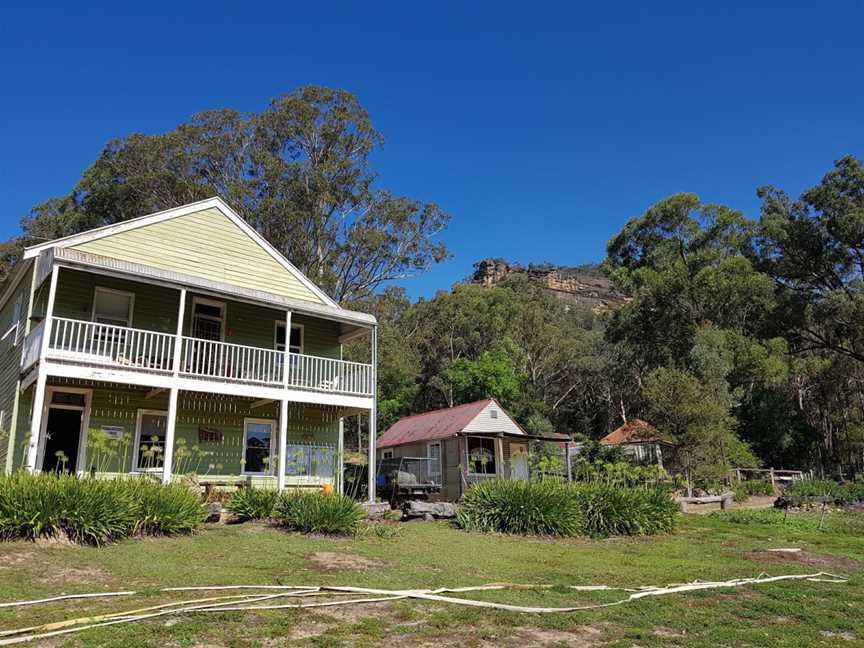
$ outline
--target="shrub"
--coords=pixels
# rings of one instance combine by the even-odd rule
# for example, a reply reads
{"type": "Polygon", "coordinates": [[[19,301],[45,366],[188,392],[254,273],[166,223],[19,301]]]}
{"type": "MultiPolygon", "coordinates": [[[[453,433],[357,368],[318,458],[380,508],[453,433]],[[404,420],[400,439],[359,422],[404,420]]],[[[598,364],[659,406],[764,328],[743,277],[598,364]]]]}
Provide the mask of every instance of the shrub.
{"type": "Polygon", "coordinates": [[[531,481],[490,480],[477,483],[467,490],[456,520],[457,524],[466,530],[559,536],[570,536],[579,533],[581,521],[579,508],[568,484],[552,480],[531,481]]]}
{"type": "Polygon", "coordinates": [[[664,489],[652,488],[619,488],[607,485],[592,484],[574,486],[575,498],[578,503],[582,519],[582,534],[599,537],[618,535],[651,535],[673,531],[678,519],[679,508],[664,489]]]}
{"type": "Polygon", "coordinates": [[[242,488],[232,494],[227,507],[234,517],[240,521],[269,519],[273,513],[274,507],[278,498],[278,492],[272,489],[242,488]]]}
{"type": "Polygon", "coordinates": [[[800,480],[789,485],[784,494],[791,497],[822,497],[827,496],[831,498],[835,504],[840,505],[850,504],[864,501],[864,483],[858,482],[841,483],[830,480],[800,480]]]}
{"type": "Polygon", "coordinates": [[[273,513],[273,519],[280,525],[292,530],[308,533],[339,534],[347,534],[354,533],[365,516],[365,511],[357,502],[346,496],[338,494],[325,494],[318,490],[310,491],[295,490],[283,492],[278,498],[273,513]]]}
{"type": "Polygon", "coordinates": [[[551,481],[517,481],[491,480],[476,484],[467,491],[457,518],[457,524],[465,529],[492,532],[563,536],[581,535],[598,536],[621,535],[644,535],[673,531],[678,518],[678,507],[663,488],[622,488],[600,483],[570,484],[551,481]]]}
{"type": "Polygon", "coordinates": [[[30,474],[23,471],[0,477],[0,537],[5,539],[16,538],[35,539],[39,537],[54,537],[64,534],[74,541],[89,544],[102,544],[129,534],[134,526],[134,504],[128,494],[114,483],[91,480],[80,480],[72,475],[30,474]]]}
{"type": "Polygon", "coordinates": [[[31,474],[22,471],[0,477],[0,539],[20,538],[31,539],[64,535],[78,543],[99,545],[137,533],[175,533],[193,530],[203,521],[205,513],[196,494],[178,485],[163,486],[147,479],[106,480],[80,479],[73,475],[31,474]]]}
{"type": "Polygon", "coordinates": [[[199,527],[206,518],[206,513],[199,493],[182,484],[174,483],[164,485],[146,478],[130,478],[122,482],[130,489],[136,508],[136,518],[135,531],[147,535],[166,535],[191,532],[199,527]]]}

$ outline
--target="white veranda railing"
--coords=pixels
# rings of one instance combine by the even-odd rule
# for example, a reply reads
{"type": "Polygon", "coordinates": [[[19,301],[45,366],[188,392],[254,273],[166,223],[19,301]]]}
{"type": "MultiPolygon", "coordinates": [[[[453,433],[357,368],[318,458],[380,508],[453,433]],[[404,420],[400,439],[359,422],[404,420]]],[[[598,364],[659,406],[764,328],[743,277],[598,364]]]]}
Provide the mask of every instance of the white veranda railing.
{"type": "MultiPolygon", "coordinates": [[[[185,377],[265,385],[298,389],[368,396],[373,392],[372,365],[294,353],[288,353],[286,374],[286,357],[283,351],[182,336],[179,374],[185,377]]],[[[157,372],[172,372],[176,337],[170,334],[80,320],[53,317],[48,351],[51,358],[100,365],[157,372]]],[[[25,340],[26,362],[37,362],[43,327],[40,323],[25,340]]]]}

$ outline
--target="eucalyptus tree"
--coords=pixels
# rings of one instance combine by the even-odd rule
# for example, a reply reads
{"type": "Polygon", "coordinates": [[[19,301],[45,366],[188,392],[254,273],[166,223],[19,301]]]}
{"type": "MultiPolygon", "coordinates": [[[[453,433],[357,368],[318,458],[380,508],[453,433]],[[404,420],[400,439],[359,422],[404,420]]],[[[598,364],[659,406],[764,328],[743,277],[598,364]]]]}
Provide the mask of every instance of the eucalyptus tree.
{"type": "Polygon", "coordinates": [[[272,101],[262,112],[245,115],[229,108],[202,112],[167,133],[153,135],[135,134],[111,141],[69,194],[35,206],[22,222],[23,235],[5,243],[0,251],[4,279],[24,245],[151,213],[219,194],[275,246],[340,302],[370,295],[382,284],[423,270],[447,257],[446,247],[435,238],[447,225],[450,216],[434,203],[398,196],[378,186],[380,181],[371,164],[371,155],[383,145],[383,138],[355,96],[345,91],[308,85],[272,101]]]}

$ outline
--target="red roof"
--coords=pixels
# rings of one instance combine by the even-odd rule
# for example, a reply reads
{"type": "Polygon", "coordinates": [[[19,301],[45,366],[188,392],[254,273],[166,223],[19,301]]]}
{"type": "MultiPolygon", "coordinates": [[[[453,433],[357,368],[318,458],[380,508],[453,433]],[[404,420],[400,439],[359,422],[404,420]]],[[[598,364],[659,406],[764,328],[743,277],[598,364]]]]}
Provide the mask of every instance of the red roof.
{"type": "Polygon", "coordinates": [[[399,420],[378,439],[376,445],[378,449],[411,443],[445,438],[454,436],[463,430],[494,399],[489,398],[474,402],[406,417],[399,420]]]}
{"type": "Polygon", "coordinates": [[[611,445],[641,443],[657,443],[672,444],[669,440],[663,438],[653,426],[646,422],[640,419],[634,419],[624,423],[624,424],[600,440],[600,444],[611,445]]]}

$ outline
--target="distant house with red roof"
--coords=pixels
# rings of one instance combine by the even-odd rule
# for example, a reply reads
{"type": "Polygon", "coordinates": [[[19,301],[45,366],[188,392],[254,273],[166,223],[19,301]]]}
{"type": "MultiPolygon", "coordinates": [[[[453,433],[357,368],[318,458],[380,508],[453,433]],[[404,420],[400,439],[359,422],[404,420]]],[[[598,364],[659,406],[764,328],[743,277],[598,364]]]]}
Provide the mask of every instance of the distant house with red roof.
{"type": "Polygon", "coordinates": [[[566,435],[555,434],[542,436],[527,434],[493,397],[483,400],[406,417],[398,421],[379,438],[376,445],[379,460],[407,457],[429,458],[431,478],[440,480],[442,499],[457,500],[467,486],[476,481],[492,478],[527,479],[529,475],[528,459],[529,441],[538,440],[559,442],[568,439],[566,435]]]}
{"type": "Polygon", "coordinates": [[[655,428],[645,421],[640,419],[633,419],[625,422],[621,426],[601,439],[600,443],[604,445],[612,445],[621,446],[624,452],[640,462],[650,462],[655,461],[662,466],[662,453],[664,447],[670,449],[674,447],[674,443],[660,434],[655,428]]]}

